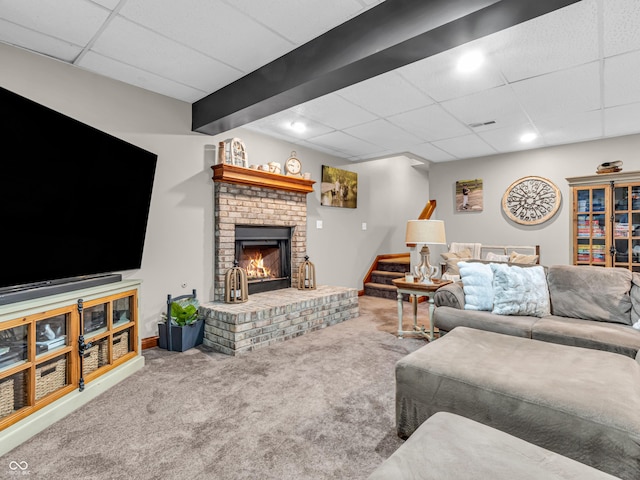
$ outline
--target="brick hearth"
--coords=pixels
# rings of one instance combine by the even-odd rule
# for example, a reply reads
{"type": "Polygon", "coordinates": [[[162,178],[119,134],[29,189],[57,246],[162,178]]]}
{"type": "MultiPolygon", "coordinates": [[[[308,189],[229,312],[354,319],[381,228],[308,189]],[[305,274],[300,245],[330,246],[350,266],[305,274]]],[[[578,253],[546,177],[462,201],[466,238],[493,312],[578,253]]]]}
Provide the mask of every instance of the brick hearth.
{"type": "Polygon", "coordinates": [[[253,294],[246,303],[230,304],[215,302],[200,305],[200,314],[205,317],[205,333],[204,344],[220,352],[231,355],[237,355],[278,342],[290,339],[358,316],[359,310],[357,290],[354,288],[320,286],[315,290],[300,290],[291,288],[253,294]]]}

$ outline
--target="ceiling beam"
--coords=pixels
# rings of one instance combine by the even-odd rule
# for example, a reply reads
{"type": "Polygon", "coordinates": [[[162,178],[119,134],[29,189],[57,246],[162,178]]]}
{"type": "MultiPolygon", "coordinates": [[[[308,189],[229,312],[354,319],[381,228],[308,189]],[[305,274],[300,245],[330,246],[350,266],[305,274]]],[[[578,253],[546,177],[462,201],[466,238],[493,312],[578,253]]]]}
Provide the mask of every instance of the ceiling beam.
{"type": "Polygon", "coordinates": [[[577,2],[578,0],[387,0],[378,5],[215,92],[192,104],[192,131],[214,135],[243,125],[384,73],[423,59],[577,2]]]}

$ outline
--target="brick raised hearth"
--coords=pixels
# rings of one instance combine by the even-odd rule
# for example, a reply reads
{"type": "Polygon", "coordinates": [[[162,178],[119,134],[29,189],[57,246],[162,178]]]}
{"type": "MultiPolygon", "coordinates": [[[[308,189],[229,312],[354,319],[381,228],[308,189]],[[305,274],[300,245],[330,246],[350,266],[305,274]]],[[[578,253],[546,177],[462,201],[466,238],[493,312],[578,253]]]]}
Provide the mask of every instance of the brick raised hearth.
{"type": "Polygon", "coordinates": [[[239,167],[216,165],[213,169],[215,186],[214,233],[215,237],[214,302],[201,305],[200,312],[205,318],[204,344],[218,351],[232,355],[246,352],[313,331],[359,315],[357,290],[353,288],[320,286],[315,290],[299,290],[295,287],[251,294],[247,303],[233,304],[224,303],[224,283],[226,271],[233,266],[236,244],[236,225],[292,227],[291,248],[291,286],[297,285],[298,266],[303,262],[306,254],[306,242],[307,214],[306,195],[313,191],[313,181],[239,167]]]}
{"type": "Polygon", "coordinates": [[[357,290],[354,288],[320,286],[315,290],[300,290],[291,288],[253,294],[246,303],[232,304],[214,302],[201,305],[200,312],[205,318],[205,331],[204,344],[220,352],[231,355],[236,355],[296,337],[358,316],[359,310],[357,290]]]}

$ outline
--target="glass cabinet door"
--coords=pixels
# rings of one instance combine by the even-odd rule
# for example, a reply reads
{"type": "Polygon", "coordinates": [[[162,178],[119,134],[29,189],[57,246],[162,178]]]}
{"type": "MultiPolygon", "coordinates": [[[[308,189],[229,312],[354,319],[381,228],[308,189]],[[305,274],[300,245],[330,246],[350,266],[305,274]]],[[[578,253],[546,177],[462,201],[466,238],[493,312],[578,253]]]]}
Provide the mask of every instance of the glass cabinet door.
{"type": "Polygon", "coordinates": [[[41,356],[56,350],[62,349],[68,345],[69,339],[68,333],[69,314],[61,314],[56,316],[37,321],[36,324],[36,357],[41,356]]]}
{"type": "Polygon", "coordinates": [[[28,360],[28,336],[29,324],[0,330],[0,371],[6,369],[13,367],[28,360]]]}
{"type": "Polygon", "coordinates": [[[85,308],[83,313],[84,333],[86,337],[94,336],[107,331],[107,303],[104,303],[85,308]]]}
{"type": "Polygon", "coordinates": [[[574,195],[575,208],[574,257],[574,263],[579,264],[605,266],[608,260],[607,208],[608,187],[587,187],[576,189],[574,195]]]}

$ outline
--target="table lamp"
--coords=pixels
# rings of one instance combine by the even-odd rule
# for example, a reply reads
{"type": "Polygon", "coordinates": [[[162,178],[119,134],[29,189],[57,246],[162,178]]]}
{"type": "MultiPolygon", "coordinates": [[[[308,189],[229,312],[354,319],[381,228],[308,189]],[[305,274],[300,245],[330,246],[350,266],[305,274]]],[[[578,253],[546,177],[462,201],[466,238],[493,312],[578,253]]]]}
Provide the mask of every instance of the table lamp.
{"type": "Polygon", "coordinates": [[[410,220],[407,222],[406,235],[406,244],[424,244],[420,252],[421,258],[421,264],[415,267],[415,272],[420,279],[421,283],[429,284],[433,283],[432,279],[437,272],[438,268],[430,264],[429,259],[430,252],[427,244],[446,244],[446,239],[444,222],[440,220],[410,220]]]}

